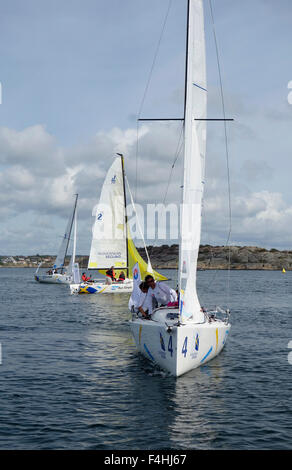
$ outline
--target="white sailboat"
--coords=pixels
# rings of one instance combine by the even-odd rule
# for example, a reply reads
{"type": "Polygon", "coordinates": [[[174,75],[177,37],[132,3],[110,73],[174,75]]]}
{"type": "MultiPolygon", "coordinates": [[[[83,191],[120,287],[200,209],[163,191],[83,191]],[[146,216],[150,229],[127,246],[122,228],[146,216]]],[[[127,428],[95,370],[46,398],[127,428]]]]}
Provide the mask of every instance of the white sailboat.
{"type": "Polygon", "coordinates": [[[151,272],[156,279],[162,280],[166,278],[152,269],[146,248],[146,253],[148,257],[148,265],[140,256],[133,242],[127,223],[124,160],[124,156],[118,153],[108,171],[102,188],[98,205],[94,209],[95,220],[93,228],[93,233],[90,254],[88,264],[88,270],[97,270],[104,275],[112,267],[115,273],[115,278],[119,278],[122,271],[125,277],[124,281],[111,281],[108,276],[104,279],[89,282],[73,283],[70,286],[71,293],[88,294],[128,293],[132,292],[133,287],[132,268],[137,261],[141,270],[144,274],[151,272]]]}
{"type": "Polygon", "coordinates": [[[181,222],[178,278],[179,284],[179,306],[175,308],[167,307],[160,307],[153,311],[150,319],[139,318],[135,313],[130,322],[130,326],[138,351],[163,369],[175,376],[179,376],[203,364],[217,356],[224,346],[231,326],[229,322],[229,311],[224,312],[225,318],[221,319],[217,318],[216,312],[205,312],[200,305],[196,288],[197,261],[199,249],[201,228],[201,210],[204,182],[205,153],[206,143],[206,107],[207,101],[205,57],[204,17],[202,0],[188,0],[187,51],[186,83],[184,129],[184,180],[181,222]]]}
{"type": "Polygon", "coordinates": [[[42,283],[65,284],[71,284],[74,280],[79,283],[79,270],[78,265],[75,261],[76,251],[77,223],[77,205],[78,195],[76,195],[72,213],[69,218],[65,233],[62,240],[54,265],[48,271],[43,274],[39,272],[41,265],[38,266],[34,277],[36,281],[42,283]],[[65,259],[67,255],[71,238],[72,229],[74,226],[73,245],[72,254],[69,265],[65,267],[65,259]]]}

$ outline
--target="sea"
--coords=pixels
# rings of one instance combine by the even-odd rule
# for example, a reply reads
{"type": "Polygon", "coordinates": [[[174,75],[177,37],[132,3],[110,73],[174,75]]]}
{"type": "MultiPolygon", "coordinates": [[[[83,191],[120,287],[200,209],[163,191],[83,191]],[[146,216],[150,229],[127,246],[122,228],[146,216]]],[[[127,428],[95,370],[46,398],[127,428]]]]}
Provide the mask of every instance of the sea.
{"type": "MultiPolygon", "coordinates": [[[[1,345],[0,386],[0,450],[163,450],[291,450],[292,434],[292,328],[292,272],[270,271],[198,271],[198,291],[201,304],[206,308],[230,308],[231,331],[225,347],[219,356],[208,363],[178,378],[173,377],[155,366],[137,352],[129,327],[128,294],[102,295],[70,295],[69,286],[35,283],[33,270],[28,268],[0,268],[0,341],[1,345]]],[[[170,285],[176,287],[176,270],[165,270],[170,285]]]]}

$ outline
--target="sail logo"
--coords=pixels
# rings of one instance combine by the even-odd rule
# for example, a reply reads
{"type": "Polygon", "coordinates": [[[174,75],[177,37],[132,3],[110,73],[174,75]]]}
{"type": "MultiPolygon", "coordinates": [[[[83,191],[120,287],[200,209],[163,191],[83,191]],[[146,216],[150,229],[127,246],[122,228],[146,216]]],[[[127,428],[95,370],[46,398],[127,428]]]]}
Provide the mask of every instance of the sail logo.
{"type": "Polygon", "coordinates": [[[138,278],[138,271],[136,267],[133,272],[133,276],[136,281],[138,278]]]}
{"type": "Polygon", "coordinates": [[[197,333],[195,340],[195,350],[198,351],[199,349],[199,336],[197,333]]]}
{"type": "Polygon", "coordinates": [[[194,344],[193,342],[194,348],[194,349],[191,353],[191,357],[192,359],[196,359],[198,355],[199,347],[199,337],[198,333],[197,333],[194,339],[194,344]]]}
{"type": "Polygon", "coordinates": [[[116,182],[116,175],[114,175],[114,176],[111,180],[111,184],[115,184],[116,182]]]}

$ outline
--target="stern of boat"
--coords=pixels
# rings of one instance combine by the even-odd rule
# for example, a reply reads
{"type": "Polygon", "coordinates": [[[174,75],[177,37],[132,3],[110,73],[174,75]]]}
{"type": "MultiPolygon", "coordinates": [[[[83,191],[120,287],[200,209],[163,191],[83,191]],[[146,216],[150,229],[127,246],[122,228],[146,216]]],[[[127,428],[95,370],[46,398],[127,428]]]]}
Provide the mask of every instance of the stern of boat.
{"type": "Polygon", "coordinates": [[[131,293],[133,289],[133,280],[127,280],[127,282],[121,283],[122,282],[109,284],[103,283],[98,283],[94,282],[90,283],[84,283],[76,285],[72,284],[70,286],[71,293],[88,294],[100,294],[131,293]]]}
{"type": "Polygon", "coordinates": [[[70,275],[62,274],[51,274],[53,275],[45,274],[38,274],[40,275],[35,275],[34,278],[37,282],[41,283],[54,284],[65,284],[69,285],[72,280],[71,276],[70,275]]]}

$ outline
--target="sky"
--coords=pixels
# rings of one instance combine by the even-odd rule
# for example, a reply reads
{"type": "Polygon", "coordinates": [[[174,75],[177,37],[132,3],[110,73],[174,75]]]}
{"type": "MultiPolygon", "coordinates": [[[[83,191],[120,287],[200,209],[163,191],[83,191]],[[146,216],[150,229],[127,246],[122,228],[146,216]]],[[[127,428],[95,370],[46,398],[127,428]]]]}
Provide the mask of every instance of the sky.
{"type": "MultiPolygon", "coordinates": [[[[186,0],[25,0],[3,0],[1,4],[0,33],[0,78],[2,93],[0,108],[0,255],[56,254],[74,201],[74,194],[79,193],[77,254],[89,254],[93,221],[92,210],[98,200],[104,177],[116,152],[124,153],[126,172],[137,205],[180,203],[182,158],[180,153],[168,184],[181,130],[179,122],[137,123],[137,117],[177,118],[183,116],[185,48],[186,0]],[[169,5],[170,9],[158,52],[157,48],[169,5]]],[[[290,46],[292,42],[292,2],[288,0],[212,0],[222,76],[226,114],[235,121],[228,124],[228,138],[232,220],[231,244],[260,246],[267,248],[292,249],[292,194],[291,190],[292,106],[288,99],[292,74],[290,46]]],[[[209,123],[207,132],[206,185],[203,208],[202,244],[225,245],[229,228],[226,160],[223,124],[209,123]]],[[[204,0],[207,57],[208,117],[222,117],[218,71],[208,0],[204,0]]],[[[164,239],[147,240],[155,245],[177,243],[174,238],[164,239]]]]}

